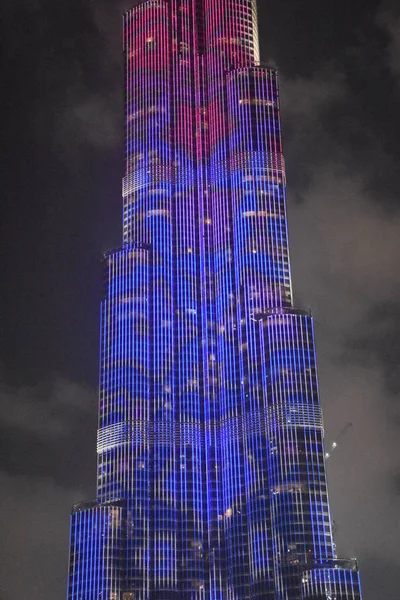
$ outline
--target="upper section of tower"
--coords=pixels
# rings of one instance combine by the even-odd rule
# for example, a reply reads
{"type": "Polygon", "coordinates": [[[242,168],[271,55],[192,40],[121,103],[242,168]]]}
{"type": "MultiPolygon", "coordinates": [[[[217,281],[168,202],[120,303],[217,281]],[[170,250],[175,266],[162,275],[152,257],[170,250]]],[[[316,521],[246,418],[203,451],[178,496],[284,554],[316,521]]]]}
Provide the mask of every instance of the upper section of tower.
{"type": "Polygon", "coordinates": [[[157,12],[162,11],[168,12],[170,21],[170,31],[172,38],[172,52],[179,53],[182,49],[182,45],[187,51],[192,49],[199,54],[205,54],[220,58],[217,62],[228,68],[251,66],[259,63],[259,52],[257,14],[257,0],[146,0],[136,3],[134,7],[125,14],[125,41],[129,35],[129,27],[139,14],[148,13],[148,32],[149,36],[156,33],[155,27],[156,23],[153,18],[157,12]]]}
{"type": "Polygon", "coordinates": [[[206,42],[206,51],[208,56],[212,55],[219,58],[220,63],[229,68],[252,66],[259,62],[259,50],[256,0],[203,0],[204,8],[204,22],[206,42]]]}
{"type": "MultiPolygon", "coordinates": [[[[142,170],[138,182],[139,187],[150,174],[155,163],[159,174],[163,173],[165,182],[171,181],[169,170],[176,158],[171,155],[171,147],[179,148],[189,156],[202,155],[211,117],[215,117],[216,101],[218,105],[224,94],[225,79],[226,73],[237,69],[255,67],[259,62],[258,33],[256,0],[146,0],[138,3],[124,15],[126,145],[126,173],[130,174],[136,170],[140,161],[142,170]],[[150,167],[143,162],[149,152],[153,153],[150,167]],[[207,101],[210,105],[209,112],[205,105],[207,101]]],[[[218,131],[218,137],[225,136],[226,132],[218,131]]]]}

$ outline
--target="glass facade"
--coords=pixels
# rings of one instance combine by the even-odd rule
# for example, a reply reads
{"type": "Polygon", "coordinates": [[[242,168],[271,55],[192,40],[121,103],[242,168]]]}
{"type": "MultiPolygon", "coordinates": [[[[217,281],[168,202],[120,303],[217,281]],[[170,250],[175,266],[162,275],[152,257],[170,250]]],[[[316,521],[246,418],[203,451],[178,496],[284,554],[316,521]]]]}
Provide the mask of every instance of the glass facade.
{"type": "Polygon", "coordinates": [[[98,437],[97,500],[72,509],[68,600],[359,600],[361,596],[356,562],[338,560],[333,540],[325,469],[323,424],[318,389],[312,316],[293,307],[285,197],[286,182],[281,135],[277,71],[259,64],[256,1],[250,0],[149,0],[139,3],[124,15],[123,41],[125,64],[125,175],[123,181],[123,244],[104,257],[105,290],[101,310],[100,384],[98,437]]]}
{"type": "Polygon", "coordinates": [[[112,600],[120,600],[123,587],[126,567],[124,553],[125,533],[124,512],[120,506],[113,504],[102,505],[95,502],[86,502],[74,507],[71,516],[71,529],[68,598],[108,598],[112,600]]]}

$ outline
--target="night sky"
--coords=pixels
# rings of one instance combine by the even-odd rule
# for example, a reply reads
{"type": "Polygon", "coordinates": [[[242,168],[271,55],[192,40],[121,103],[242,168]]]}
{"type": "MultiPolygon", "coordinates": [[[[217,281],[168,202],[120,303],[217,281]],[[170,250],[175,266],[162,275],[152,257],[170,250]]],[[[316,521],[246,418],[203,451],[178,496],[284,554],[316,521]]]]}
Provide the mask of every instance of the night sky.
{"type": "MultiPolygon", "coordinates": [[[[121,12],[130,6],[129,0],[2,0],[2,129],[1,288],[0,517],[0,599],[56,600],[64,598],[67,567],[69,514],[71,503],[95,496],[95,452],[99,303],[101,296],[101,254],[120,244],[121,180],[123,173],[123,118],[121,12]]],[[[294,291],[297,305],[311,307],[315,317],[321,391],[328,446],[348,422],[353,423],[329,461],[330,495],[339,554],[359,557],[365,600],[399,600],[400,541],[400,302],[400,152],[400,3],[368,0],[261,0],[259,17],[262,60],[275,63],[280,69],[284,144],[288,181],[288,204],[294,291]]]]}

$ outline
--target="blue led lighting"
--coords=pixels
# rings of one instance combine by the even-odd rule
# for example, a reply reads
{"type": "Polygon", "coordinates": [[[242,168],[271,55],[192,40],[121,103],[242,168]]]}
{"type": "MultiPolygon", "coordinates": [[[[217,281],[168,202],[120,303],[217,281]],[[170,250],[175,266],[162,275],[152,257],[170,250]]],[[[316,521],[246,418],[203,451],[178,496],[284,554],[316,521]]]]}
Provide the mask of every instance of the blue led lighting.
{"type": "Polygon", "coordinates": [[[101,306],[97,500],[74,507],[72,511],[68,600],[361,600],[357,564],[336,558],[326,479],[323,423],[318,391],[313,322],[309,313],[293,308],[286,210],[286,180],[281,137],[278,78],[276,70],[259,65],[256,0],[144,0],[124,15],[125,99],[125,175],[123,179],[123,244],[104,257],[105,295],[101,306]]]}

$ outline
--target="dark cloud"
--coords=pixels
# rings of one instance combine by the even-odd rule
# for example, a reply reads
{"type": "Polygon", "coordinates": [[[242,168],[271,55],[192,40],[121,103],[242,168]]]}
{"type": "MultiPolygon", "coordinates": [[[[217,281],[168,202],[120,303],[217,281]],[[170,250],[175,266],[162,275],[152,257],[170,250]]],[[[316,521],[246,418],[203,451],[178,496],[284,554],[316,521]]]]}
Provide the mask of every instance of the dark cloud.
{"type": "Polygon", "coordinates": [[[393,491],[395,495],[400,496],[400,468],[399,471],[395,472],[393,475],[392,483],[393,485],[393,491]]]}
{"type": "Polygon", "coordinates": [[[68,550],[69,520],[70,507],[83,498],[90,498],[94,495],[95,457],[96,394],[85,385],[74,383],[61,378],[38,385],[17,387],[4,384],[0,386],[0,484],[0,524],[3,542],[0,546],[0,596],[2,600],[8,600],[27,593],[32,600],[64,596],[68,550]]]}
{"type": "Polygon", "coordinates": [[[400,79],[400,15],[397,7],[397,11],[387,10],[383,9],[378,15],[377,22],[386,32],[388,39],[388,43],[386,51],[386,57],[389,67],[396,78],[400,79]]]}
{"type": "Polygon", "coordinates": [[[55,486],[53,480],[8,475],[0,472],[0,484],[2,492],[0,496],[0,524],[3,542],[0,549],[0,596],[2,600],[12,600],[17,597],[22,597],[28,594],[31,600],[42,600],[46,598],[65,597],[66,589],[67,560],[68,554],[65,550],[68,544],[69,526],[69,507],[80,499],[82,490],[68,490],[55,486]]]}
{"type": "Polygon", "coordinates": [[[15,92],[26,95],[28,101],[26,107],[30,119],[29,129],[33,125],[36,140],[58,152],[67,153],[72,156],[80,152],[82,145],[97,148],[115,148],[121,138],[123,117],[121,46],[116,53],[115,38],[110,48],[109,41],[110,32],[120,29],[116,19],[116,6],[113,11],[115,28],[105,30],[101,25],[99,15],[108,4],[104,1],[93,6],[90,2],[54,0],[39,0],[33,3],[10,3],[5,6],[6,15],[4,32],[7,59],[22,68],[21,79],[16,78],[14,72],[10,72],[12,79],[11,88],[7,87],[10,103],[15,92]]]}
{"type": "Polygon", "coordinates": [[[400,345],[400,313],[399,296],[395,300],[388,300],[371,307],[364,319],[360,322],[357,329],[348,341],[348,350],[354,360],[366,365],[379,365],[384,375],[385,385],[388,393],[394,397],[397,414],[392,413],[389,417],[400,424],[400,376],[399,367],[400,345]]]}
{"type": "Polygon", "coordinates": [[[4,385],[0,385],[0,471],[19,476],[43,477],[53,481],[57,486],[69,488],[78,487],[85,479],[94,482],[95,472],[95,450],[96,410],[97,402],[95,393],[85,386],[57,378],[53,382],[32,386],[23,386],[19,388],[4,385]],[[86,452],[91,446],[91,452],[86,452]]]}
{"type": "Polygon", "coordinates": [[[398,563],[394,557],[388,557],[384,559],[378,552],[376,553],[371,553],[366,559],[364,565],[365,574],[364,577],[364,584],[363,588],[365,592],[364,597],[374,599],[382,598],[382,590],[386,589],[389,582],[395,582],[398,577],[398,563]]]}
{"type": "Polygon", "coordinates": [[[31,386],[23,386],[19,388],[4,384],[0,384],[0,419],[3,425],[17,428],[22,434],[26,433],[53,440],[67,437],[72,432],[76,420],[82,414],[94,414],[96,403],[96,397],[91,390],[85,386],[61,379],[56,380],[43,384],[31,386]]]}
{"type": "Polygon", "coordinates": [[[280,79],[280,89],[283,126],[285,157],[290,175],[289,179],[292,200],[302,201],[306,199],[304,195],[312,184],[313,175],[312,171],[318,165],[332,159],[332,154],[337,155],[336,146],[334,141],[327,131],[327,116],[332,108],[343,102],[348,96],[348,89],[345,74],[331,66],[327,66],[322,69],[313,73],[311,77],[300,77],[288,78],[283,74],[280,79]]]}
{"type": "Polygon", "coordinates": [[[110,99],[103,94],[90,94],[84,89],[76,89],[69,92],[67,104],[57,124],[57,130],[60,141],[68,147],[70,151],[75,152],[84,139],[84,143],[99,148],[107,148],[115,146],[121,141],[120,129],[121,123],[121,113],[113,110],[119,106],[116,98],[110,99]]]}

